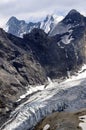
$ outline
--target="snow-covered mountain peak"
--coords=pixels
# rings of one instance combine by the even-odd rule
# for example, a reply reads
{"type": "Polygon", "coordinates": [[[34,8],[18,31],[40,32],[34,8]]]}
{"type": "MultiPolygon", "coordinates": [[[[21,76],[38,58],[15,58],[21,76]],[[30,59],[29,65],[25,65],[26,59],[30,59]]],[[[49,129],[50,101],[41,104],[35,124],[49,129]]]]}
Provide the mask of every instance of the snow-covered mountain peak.
{"type": "Polygon", "coordinates": [[[44,21],[48,21],[49,20],[54,21],[54,19],[53,15],[47,15],[44,21]]]}
{"type": "Polygon", "coordinates": [[[41,21],[41,24],[40,29],[43,29],[46,33],[50,32],[50,31],[53,27],[55,24],[55,17],[54,19],[53,15],[47,15],[45,19],[43,20],[45,21],[41,21]]]}
{"type": "MultiPolygon", "coordinates": [[[[41,29],[45,31],[43,32],[50,33],[48,34],[52,36],[58,34],[62,34],[68,32],[70,33],[68,37],[68,34],[66,38],[67,40],[68,39],[68,41],[71,41],[70,38],[70,36],[75,27],[80,26],[82,26],[84,22],[82,21],[84,21],[84,17],[77,11],[74,9],[72,10],[68,13],[64,19],[63,20],[63,16],[57,16],[56,14],[48,15],[46,16],[44,20],[37,22],[31,22],[27,23],[23,20],[18,20],[16,17],[12,16],[7,23],[5,29],[4,27],[5,31],[8,31],[6,32],[10,33],[19,37],[23,37],[23,34],[30,33],[32,29],[33,30],[35,28],[41,29]]],[[[73,39],[72,36],[71,39],[73,39]]],[[[66,39],[65,42],[66,41],[67,41],[66,39]]],[[[70,42],[68,42],[66,42],[68,43],[70,42]]]]}
{"type": "Polygon", "coordinates": [[[23,25],[21,24],[25,24],[27,23],[23,20],[20,20],[13,16],[8,20],[9,21],[5,24],[8,26],[12,25],[13,27],[14,23],[17,27],[18,24],[23,25]]]}
{"type": "Polygon", "coordinates": [[[31,32],[32,29],[35,28],[42,29],[47,33],[50,31],[57,22],[56,18],[57,20],[57,17],[55,17],[52,15],[47,15],[43,21],[35,22],[31,22],[27,23],[23,20],[18,20],[16,17],[12,16],[8,21],[4,29],[6,32],[10,33],[19,37],[22,37],[23,35],[23,34],[31,32]]]}
{"type": "Polygon", "coordinates": [[[12,20],[19,20],[14,16],[12,16],[9,20],[9,21],[12,20]]]}
{"type": "Polygon", "coordinates": [[[19,22],[19,20],[15,17],[13,16],[8,20],[7,25],[9,25],[10,24],[19,22]]]}

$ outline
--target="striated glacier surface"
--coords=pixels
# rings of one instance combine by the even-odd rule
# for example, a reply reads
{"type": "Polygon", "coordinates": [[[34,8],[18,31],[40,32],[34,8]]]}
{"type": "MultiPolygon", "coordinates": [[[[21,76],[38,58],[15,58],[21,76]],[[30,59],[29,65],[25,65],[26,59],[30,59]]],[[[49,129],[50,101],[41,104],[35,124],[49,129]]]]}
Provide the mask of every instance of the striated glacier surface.
{"type": "Polygon", "coordinates": [[[50,82],[46,85],[38,86],[31,91],[31,87],[28,87],[28,89],[27,94],[21,96],[19,100],[19,101],[23,99],[21,98],[26,98],[28,94],[28,99],[16,108],[14,112],[11,113],[10,118],[0,129],[3,130],[32,130],[37,123],[46,116],[55,111],[74,111],[81,108],[85,108],[86,106],[86,66],[85,64],[79,72],[78,72],[77,76],[73,76],[66,80],[60,83],[59,83],[55,80],[56,81],[51,81],[48,77],[48,82],[50,82]],[[29,92],[30,89],[30,94],[29,92]],[[35,92],[34,94],[32,93],[35,92]]]}

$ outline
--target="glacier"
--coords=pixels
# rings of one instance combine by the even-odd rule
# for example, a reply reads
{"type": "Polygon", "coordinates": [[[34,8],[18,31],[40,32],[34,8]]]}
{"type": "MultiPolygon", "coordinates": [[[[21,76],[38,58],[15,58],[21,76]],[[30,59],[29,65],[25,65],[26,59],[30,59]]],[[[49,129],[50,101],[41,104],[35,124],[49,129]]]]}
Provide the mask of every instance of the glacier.
{"type": "Polygon", "coordinates": [[[58,111],[75,111],[79,109],[84,108],[86,107],[86,65],[83,65],[81,69],[77,74],[76,76],[72,76],[64,81],[60,83],[57,82],[57,80],[51,81],[49,77],[48,79],[48,83],[45,88],[45,85],[37,86],[31,89],[32,88],[28,86],[27,94],[25,95],[22,95],[19,100],[19,101],[23,99],[21,98],[26,98],[26,97],[28,94],[28,99],[17,107],[12,113],[11,112],[10,118],[0,129],[3,130],[32,130],[37,123],[45,117],[53,112],[58,111]],[[29,90],[31,90],[30,92],[29,94],[29,90]]]}

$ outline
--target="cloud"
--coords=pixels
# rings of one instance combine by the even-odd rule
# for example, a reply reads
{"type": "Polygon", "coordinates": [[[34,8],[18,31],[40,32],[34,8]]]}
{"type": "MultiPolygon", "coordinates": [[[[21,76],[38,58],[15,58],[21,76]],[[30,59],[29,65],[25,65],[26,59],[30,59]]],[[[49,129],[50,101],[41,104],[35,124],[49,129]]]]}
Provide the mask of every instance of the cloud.
{"type": "Polygon", "coordinates": [[[48,14],[57,13],[58,16],[62,15],[60,16],[65,15],[70,11],[68,10],[75,9],[81,12],[85,15],[86,13],[85,14],[86,6],[86,0],[59,0],[61,1],[57,0],[3,0],[1,1],[0,2],[0,23],[3,24],[4,24],[5,21],[12,16],[15,16],[20,19],[24,19],[29,20],[29,19],[31,20],[41,18],[48,14]]]}

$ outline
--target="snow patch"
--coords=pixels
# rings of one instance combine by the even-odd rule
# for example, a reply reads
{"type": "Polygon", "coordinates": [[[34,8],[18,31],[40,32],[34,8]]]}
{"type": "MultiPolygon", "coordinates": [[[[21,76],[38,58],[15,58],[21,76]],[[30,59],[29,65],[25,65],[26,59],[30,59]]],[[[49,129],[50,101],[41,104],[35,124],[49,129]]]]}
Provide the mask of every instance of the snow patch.
{"type": "Polygon", "coordinates": [[[81,117],[80,115],[79,120],[83,122],[79,122],[81,123],[78,125],[83,129],[81,130],[86,130],[86,115],[82,116],[81,117]]]}
{"type": "Polygon", "coordinates": [[[24,94],[20,96],[20,98],[15,102],[18,102],[25,98],[27,96],[34,93],[35,92],[39,91],[42,90],[40,91],[44,90],[45,85],[41,85],[35,86],[28,85],[27,90],[28,91],[24,94]]]}
{"type": "Polygon", "coordinates": [[[47,78],[48,81],[47,84],[43,85],[34,86],[28,85],[27,88],[27,92],[24,94],[20,96],[20,98],[15,102],[19,102],[20,101],[29,95],[39,91],[41,91],[47,88],[51,88],[53,85],[53,84],[52,80],[48,77],[47,78]]]}
{"type": "Polygon", "coordinates": [[[55,19],[55,23],[57,23],[61,21],[64,17],[62,16],[57,16],[55,19]]]}
{"type": "Polygon", "coordinates": [[[44,130],[48,130],[50,127],[50,125],[48,124],[46,124],[43,129],[44,130]]]}
{"type": "Polygon", "coordinates": [[[68,35],[64,35],[62,38],[62,42],[65,44],[67,44],[72,43],[70,42],[74,39],[68,35]]]}

